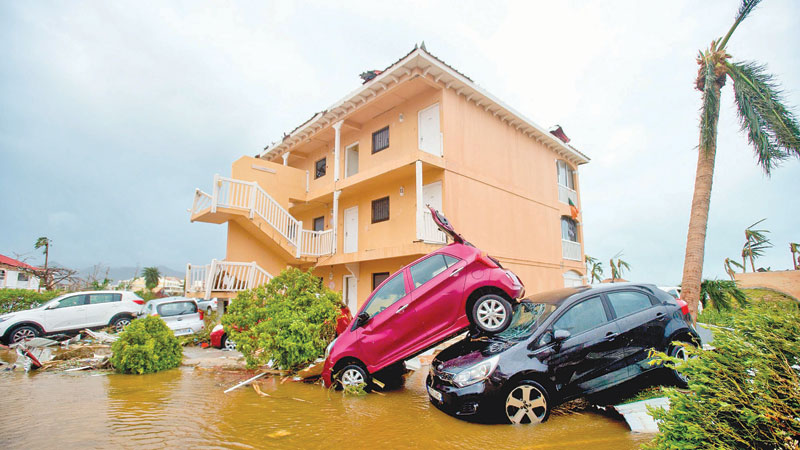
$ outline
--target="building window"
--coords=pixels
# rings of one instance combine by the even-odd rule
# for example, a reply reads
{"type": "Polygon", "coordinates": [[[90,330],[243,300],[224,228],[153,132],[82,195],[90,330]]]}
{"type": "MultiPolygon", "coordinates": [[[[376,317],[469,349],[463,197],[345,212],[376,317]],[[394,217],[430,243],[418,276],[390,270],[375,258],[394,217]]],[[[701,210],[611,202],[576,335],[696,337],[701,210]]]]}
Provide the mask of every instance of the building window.
{"type": "Polygon", "coordinates": [[[315,163],[315,179],[319,178],[325,175],[326,173],[326,158],[322,158],[315,163]]]}
{"type": "Polygon", "coordinates": [[[372,152],[373,154],[378,152],[389,147],[389,128],[387,125],[386,127],[373,133],[372,136],[372,152]]]}
{"type": "Polygon", "coordinates": [[[313,230],[316,231],[323,231],[324,229],[324,216],[320,217],[318,217],[314,219],[313,220],[313,230]]]}
{"type": "Polygon", "coordinates": [[[389,196],[383,198],[372,201],[372,223],[376,223],[389,220],[389,196]]]}
{"type": "Polygon", "coordinates": [[[561,220],[561,224],[562,240],[574,242],[578,242],[577,233],[577,223],[572,219],[566,216],[562,216],[561,220]]]}
{"type": "Polygon", "coordinates": [[[5,274],[6,274],[5,270],[0,269],[0,282],[4,281],[6,276],[5,274]]]}
{"type": "Polygon", "coordinates": [[[389,277],[390,273],[388,272],[382,272],[380,273],[373,273],[372,276],[372,289],[373,291],[385,280],[389,277]]]}
{"type": "Polygon", "coordinates": [[[20,282],[26,282],[30,279],[29,278],[28,274],[20,272],[21,273],[18,273],[17,281],[20,282]]]}
{"type": "Polygon", "coordinates": [[[574,171],[569,165],[566,161],[560,160],[557,163],[557,168],[558,184],[573,190],[575,190],[574,181],[574,171]]]}

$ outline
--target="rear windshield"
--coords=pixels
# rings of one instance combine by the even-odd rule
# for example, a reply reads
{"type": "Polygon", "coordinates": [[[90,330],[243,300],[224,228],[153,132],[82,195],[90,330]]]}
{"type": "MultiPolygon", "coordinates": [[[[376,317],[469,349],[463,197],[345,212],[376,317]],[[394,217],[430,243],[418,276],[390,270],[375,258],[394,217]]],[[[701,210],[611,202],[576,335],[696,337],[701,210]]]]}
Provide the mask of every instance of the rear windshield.
{"type": "Polygon", "coordinates": [[[160,316],[165,317],[197,313],[197,306],[194,302],[188,301],[183,302],[176,302],[161,304],[157,306],[157,311],[160,316]]]}
{"type": "Polygon", "coordinates": [[[512,315],[511,322],[506,330],[497,335],[503,338],[517,340],[524,339],[530,336],[540,323],[541,323],[556,309],[556,305],[548,303],[540,303],[522,302],[517,305],[512,315]]]}

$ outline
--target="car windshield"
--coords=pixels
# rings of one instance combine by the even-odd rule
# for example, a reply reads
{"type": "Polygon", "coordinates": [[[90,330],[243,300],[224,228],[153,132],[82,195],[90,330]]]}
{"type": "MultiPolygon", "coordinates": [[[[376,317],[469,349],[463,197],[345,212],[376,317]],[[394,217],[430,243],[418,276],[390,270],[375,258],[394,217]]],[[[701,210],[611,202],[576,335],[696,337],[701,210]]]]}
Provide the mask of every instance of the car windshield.
{"type": "Polygon", "coordinates": [[[515,309],[512,315],[511,322],[507,329],[497,335],[502,338],[517,340],[526,338],[530,336],[536,328],[537,325],[543,321],[556,309],[555,305],[548,303],[543,303],[521,302],[515,309]]]}

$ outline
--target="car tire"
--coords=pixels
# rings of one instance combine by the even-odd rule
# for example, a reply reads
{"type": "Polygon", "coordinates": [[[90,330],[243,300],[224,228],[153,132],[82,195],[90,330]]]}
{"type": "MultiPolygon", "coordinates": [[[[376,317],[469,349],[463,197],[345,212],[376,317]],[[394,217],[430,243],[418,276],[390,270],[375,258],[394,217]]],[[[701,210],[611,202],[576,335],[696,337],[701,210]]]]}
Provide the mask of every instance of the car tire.
{"type": "Polygon", "coordinates": [[[41,336],[41,331],[37,327],[30,325],[23,325],[15,328],[8,334],[8,343],[13,344],[21,341],[25,339],[32,339],[41,336]]]}
{"type": "Polygon", "coordinates": [[[132,319],[128,316],[120,316],[113,319],[110,324],[115,330],[118,333],[124,330],[124,328],[130,325],[132,319]]]}
{"type": "MultiPolygon", "coordinates": [[[[689,358],[683,345],[693,345],[688,343],[682,343],[680,344],[672,344],[669,349],[668,355],[671,357],[686,360],[689,358]]],[[[672,381],[682,388],[688,388],[688,378],[684,374],[673,368],[668,368],[672,381]]]]}
{"type": "Polygon", "coordinates": [[[348,386],[362,384],[365,391],[369,391],[372,385],[371,377],[363,367],[358,364],[350,364],[347,365],[337,372],[335,379],[339,388],[345,388],[348,386]]]}
{"type": "Polygon", "coordinates": [[[471,312],[470,320],[481,332],[491,334],[502,332],[507,328],[511,321],[512,308],[510,302],[502,296],[495,294],[487,294],[482,296],[473,304],[471,312]]]}
{"type": "Polygon", "coordinates": [[[506,395],[502,398],[502,416],[507,423],[516,424],[523,424],[540,423],[546,421],[549,417],[551,409],[550,397],[546,389],[542,385],[535,381],[531,380],[521,380],[506,391],[506,395]]]}
{"type": "Polygon", "coordinates": [[[227,335],[223,335],[221,339],[220,345],[221,349],[225,349],[231,351],[236,350],[236,345],[234,341],[230,339],[228,339],[227,335]]]}

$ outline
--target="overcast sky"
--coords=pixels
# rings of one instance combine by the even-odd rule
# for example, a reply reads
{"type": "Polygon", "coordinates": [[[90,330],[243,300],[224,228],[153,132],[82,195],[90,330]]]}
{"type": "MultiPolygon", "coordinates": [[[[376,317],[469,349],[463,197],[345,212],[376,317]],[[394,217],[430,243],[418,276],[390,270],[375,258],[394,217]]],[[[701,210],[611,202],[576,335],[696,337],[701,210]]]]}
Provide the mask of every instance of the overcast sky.
{"type": "MultiPolygon", "coordinates": [[[[210,191],[214,172],[229,176],[231,163],[242,155],[251,155],[360,85],[359,72],[387,67],[424,39],[428,50],[540,125],[561,124],[574,145],[593,159],[580,169],[586,253],[606,261],[620,251],[633,268],[627,279],[670,284],[680,282],[696,163],[700,93],[694,90],[697,51],[728,30],[738,6],[738,0],[641,2],[633,1],[411,2],[123,2],[0,2],[0,253],[30,255],[34,264],[43,260],[32,246],[39,235],[53,239],[52,260],[77,269],[99,263],[113,266],[164,265],[177,269],[225,257],[226,227],[187,221],[195,187],[210,191]]],[[[740,255],[745,227],[762,218],[775,246],[757,264],[774,270],[791,268],[788,242],[800,242],[800,162],[788,161],[768,178],[762,172],[737,125],[730,84],[723,89],[717,159],[705,259],[705,277],[724,277],[723,259],[740,255]]],[[[782,85],[795,114],[800,113],[800,3],[792,0],[766,0],[737,31],[727,47],[735,59],[765,62],[782,85]]]]}

